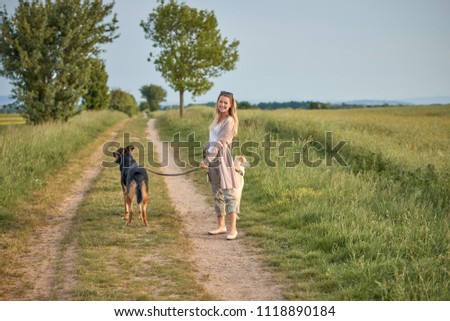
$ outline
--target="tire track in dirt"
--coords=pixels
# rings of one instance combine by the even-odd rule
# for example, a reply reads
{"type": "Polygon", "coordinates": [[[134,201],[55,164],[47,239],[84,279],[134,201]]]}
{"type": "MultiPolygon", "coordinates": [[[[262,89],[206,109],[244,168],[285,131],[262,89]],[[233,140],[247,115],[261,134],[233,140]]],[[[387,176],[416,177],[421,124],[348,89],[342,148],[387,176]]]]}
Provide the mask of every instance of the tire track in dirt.
{"type": "MultiPolygon", "coordinates": [[[[216,227],[216,221],[213,206],[208,203],[209,196],[200,192],[186,176],[178,176],[176,177],[164,177],[172,202],[182,219],[187,237],[191,240],[194,250],[192,261],[198,272],[198,280],[204,285],[208,292],[219,300],[234,301],[266,301],[283,300],[280,287],[275,283],[271,274],[262,267],[259,256],[247,248],[244,241],[245,233],[239,229],[239,238],[233,241],[226,241],[225,235],[211,236],[207,234],[208,230],[216,227]]],[[[163,153],[163,145],[154,126],[155,120],[150,118],[147,128],[147,139],[153,142],[155,158],[160,160],[163,153]]],[[[172,151],[169,151],[169,165],[161,168],[162,173],[177,173],[184,172],[174,163],[172,151]]]]}
{"type": "MultiPolygon", "coordinates": [[[[75,278],[77,265],[78,247],[76,240],[64,241],[71,229],[72,221],[83,198],[94,180],[102,172],[100,164],[103,158],[102,145],[92,155],[87,162],[88,166],[84,172],[80,173],[80,177],[67,192],[68,196],[54,208],[50,209],[46,216],[46,224],[35,231],[28,241],[30,247],[21,259],[26,267],[25,278],[28,285],[25,292],[18,300],[70,300],[72,291],[76,283],[75,278]]],[[[114,140],[117,136],[117,132],[113,132],[108,140],[114,140]]]]}

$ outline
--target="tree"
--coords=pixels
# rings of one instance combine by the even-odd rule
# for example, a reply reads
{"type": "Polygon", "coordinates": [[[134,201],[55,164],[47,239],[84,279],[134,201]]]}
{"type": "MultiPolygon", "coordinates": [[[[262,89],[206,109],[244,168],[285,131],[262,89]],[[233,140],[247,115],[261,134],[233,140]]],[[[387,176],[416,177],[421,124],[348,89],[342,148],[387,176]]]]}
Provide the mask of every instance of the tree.
{"type": "Polygon", "coordinates": [[[105,69],[105,65],[103,61],[95,58],[90,58],[90,74],[89,79],[87,85],[87,91],[83,98],[83,105],[84,109],[89,110],[96,110],[107,109],[109,105],[110,96],[109,95],[109,89],[107,83],[108,79],[108,75],[105,69]]]}
{"type": "Polygon", "coordinates": [[[115,14],[110,22],[103,22],[112,12],[114,2],[104,5],[101,0],[48,0],[42,1],[36,0],[28,1],[20,0],[14,15],[10,18],[5,7],[0,13],[1,28],[0,47],[0,60],[3,67],[0,74],[10,79],[13,86],[12,96],[21,102],[22,109],[27,115],[30,122],[36,124],[52,120],[66,120],[73,115],[75,109],[81,98],[86,91],[90,69],[89,58],[98,56],[100,52],[99,45],[114,41],[117,21],[115,14]]]}
{"type": "MultiPolygon", "coordinates": [[[[184,109],[184,92],[191,92],[194,97],[209,91],[214,84],[208,78],[220,76],[223,72],[233,70],[238,59],[238,49],[239,41],[229,42],[226,38],[222,39],[214,13],[206,10],[199,10],[190,7],[183,3],[179,4],[175,0],[171,0],[166,4],[164,0],[159,0],[159,6],[150,13],[146,22],[141,21],[141,26],[145,33],[145,37],[153,42],[153,47],[160,49],[154,61],[156,68],[175,91],[179,92],[180,102],[180,117],[183,117],[184,109]]],[[[150,53],[149,62],[154,54],[150,53]]]]}
{"type": "Polygon", "coordinates": [[[145,85],[140,88],[140,91],[143,98],[145,98],[148,103],[150,111],[155,111],[160,109],[160,103],[166,100],[167,92],[161,87],[157,85],[145,85]]]}
{"type": "Polygon", "coordinates": [[[247,101],[241,101],[238,103],[238,107],[240,110],[245,109],[256,109],[257,107],[249,102],[247,101]]]}
{"type": "Polygon", "coordinates": [[[147,110],[150,110],[150,107],[147,101],[143,101],[139,103],[139,110],[143,112],[147,110]]]}
{"type": "Polygon", "coordinates": [[[138,113],[139,109],[136,100],[134,96],[120,89],[115,89],[110,92],[111,97],[109,107],[110,109],[120,111],[125,113],[130,117],[138,113]]]}
{"type": "Polygon", "coordinates": [[[310,101],[312,102],[309,102],[310,109],[329,109],[329,104],[325,103],[317,102],[310,101]]]}

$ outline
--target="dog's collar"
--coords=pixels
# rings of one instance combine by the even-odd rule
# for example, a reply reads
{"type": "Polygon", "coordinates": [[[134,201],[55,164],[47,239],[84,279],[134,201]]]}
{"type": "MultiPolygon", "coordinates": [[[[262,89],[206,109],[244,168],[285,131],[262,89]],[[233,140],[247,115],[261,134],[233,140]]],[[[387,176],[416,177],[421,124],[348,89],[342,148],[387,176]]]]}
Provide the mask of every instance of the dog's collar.
{"type": "Polygon", "coordinates": [[[235,169],[236,172],[242,176],[244,176],[244,174],[242,170],[235,169]]]}

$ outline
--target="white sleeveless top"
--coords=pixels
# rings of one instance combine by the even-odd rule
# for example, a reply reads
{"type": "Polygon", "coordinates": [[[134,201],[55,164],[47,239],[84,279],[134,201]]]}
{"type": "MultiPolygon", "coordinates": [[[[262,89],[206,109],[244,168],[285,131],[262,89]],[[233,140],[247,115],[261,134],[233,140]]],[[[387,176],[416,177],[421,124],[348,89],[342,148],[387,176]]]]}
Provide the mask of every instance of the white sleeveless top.
{"type": "Polygon", "coordinates": [[[209,138],[210,146],[208,150],[209,153],[213,152],[215,147],[217,146],[219,134],[222,126],[221,125],[219,122],[211,131],[210,129],[209,138]]]}

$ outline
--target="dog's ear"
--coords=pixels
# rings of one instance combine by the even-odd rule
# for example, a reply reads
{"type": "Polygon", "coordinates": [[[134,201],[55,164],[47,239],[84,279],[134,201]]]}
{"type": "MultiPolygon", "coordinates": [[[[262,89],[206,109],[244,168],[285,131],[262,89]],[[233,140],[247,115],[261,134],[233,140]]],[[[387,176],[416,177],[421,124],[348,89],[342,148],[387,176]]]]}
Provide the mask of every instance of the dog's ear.
{"type": "Polygon", "coordinates": [[[250,168],[250,162],[249,164],[244,156],[236,156],[236,159],[240,162],[240,166],[244,167],[245,168],[250,168]]]}
{"type": "Polygon", "coordinates": [[[116,160],[116,162],[119,162],[121,157],[122,154],[123,156],[124,150],[121,146],[120,148],[119,148],[114,152],[112,153],[116,160]]]}
{"type": "Polygon", "coordinates": [[[134,150],[135,148],[135,146],[134,145],[130,145],[126,147],[126,150],[130,151],[130,152],[134,150]]]}

